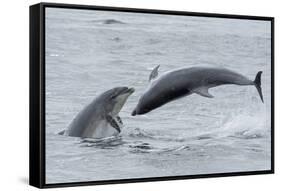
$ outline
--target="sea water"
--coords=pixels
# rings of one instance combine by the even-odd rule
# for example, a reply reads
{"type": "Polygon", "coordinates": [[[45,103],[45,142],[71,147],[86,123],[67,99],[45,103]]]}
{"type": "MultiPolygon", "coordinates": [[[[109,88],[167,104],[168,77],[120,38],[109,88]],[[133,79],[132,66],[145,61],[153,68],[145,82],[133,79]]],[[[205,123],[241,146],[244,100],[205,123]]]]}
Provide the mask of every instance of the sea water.
{"type": "Polygon", "coordinates": [[[271,98],[271,53],[270,22],[264,21],[149,14],[67,9],[47,8],[46,13],[46,183],[55,183],[171,176],[263,170],[270,170],[271,162],[271,98]],[[254,80],[257,71],[263,71],[261,84],[265,102],[262,103],[254,86],[245,86],[227,85],[213,88],[209,91],[215,97],[211,99],[193,94],[165,105],[145,115],[131,117],[131,113],[138,100],[149,84],[148,80],[151,70],[160,63],[159,74],[182,67],[202,66],[223,67],[234,70],[254,80]],[[120,113],[125,126],[118,137],[111,137],[101,140],[84,139],[57,135],[60,131],[66,129],[78,112],[102,92],[117,86],[135,87],[136,91],[131,95],[120,113]]]}

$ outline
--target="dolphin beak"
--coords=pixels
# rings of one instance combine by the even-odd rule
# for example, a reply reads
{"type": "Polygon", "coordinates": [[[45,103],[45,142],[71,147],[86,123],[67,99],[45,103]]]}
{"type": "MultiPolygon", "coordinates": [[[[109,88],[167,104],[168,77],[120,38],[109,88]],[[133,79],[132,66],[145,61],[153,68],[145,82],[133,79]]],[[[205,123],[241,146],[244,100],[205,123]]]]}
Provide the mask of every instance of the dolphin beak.
{"type": "Polygon", "coordinates": [[[135,92],[135,89],[133,88],[129,88],[124,92],[126,93],[130,93],[131,94],[135,92]]]}

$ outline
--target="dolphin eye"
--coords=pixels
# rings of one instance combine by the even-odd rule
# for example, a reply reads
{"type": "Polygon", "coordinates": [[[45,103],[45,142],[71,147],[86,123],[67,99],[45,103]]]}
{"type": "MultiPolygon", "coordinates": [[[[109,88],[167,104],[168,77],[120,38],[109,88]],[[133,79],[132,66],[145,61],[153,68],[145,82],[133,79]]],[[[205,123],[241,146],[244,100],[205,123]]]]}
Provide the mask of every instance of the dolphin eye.
{"type": "Polygon", "coordinates": [[[118,96],[115,94],[114,94],[110,96],[110,99],[114,99],[118,96]]]}

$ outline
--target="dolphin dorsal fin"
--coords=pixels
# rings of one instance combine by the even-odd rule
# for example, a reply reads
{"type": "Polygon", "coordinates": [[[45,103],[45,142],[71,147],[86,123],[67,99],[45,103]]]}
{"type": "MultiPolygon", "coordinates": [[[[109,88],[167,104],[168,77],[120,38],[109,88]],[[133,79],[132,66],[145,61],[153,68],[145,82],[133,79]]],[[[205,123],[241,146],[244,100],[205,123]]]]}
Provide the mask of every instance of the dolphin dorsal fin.
{"type": "Polygon", "coordinates": [[[154,79],[158,76],[158,70],[160,66],[161,65],[157,65],[152,71],[149,77],[149,82],[154,79]]]}
{"type": "Polygon", "coordinates": [[[215,97],[208,92],[208,87],[201,87],[199,88],[198,88],[194,90],[193,91],[193,92],[205,97],[211,98],[215,97]]]}
{"type": "Polygon", "coordinates": [[[58,135],[64,135],[66,131],[67,130],[63,130],[59,132],[58,131],[58,135]]]}

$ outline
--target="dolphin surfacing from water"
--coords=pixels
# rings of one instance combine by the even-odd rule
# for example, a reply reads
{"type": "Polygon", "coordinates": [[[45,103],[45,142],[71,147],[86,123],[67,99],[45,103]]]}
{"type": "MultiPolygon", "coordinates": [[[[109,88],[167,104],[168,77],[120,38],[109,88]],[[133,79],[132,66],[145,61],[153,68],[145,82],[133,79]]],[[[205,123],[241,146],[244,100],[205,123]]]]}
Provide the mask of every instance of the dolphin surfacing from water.
{"type": "Polygon", "coordinates": [[[140,98],[138,103],[136,107],[132,112],[132,116],[145,114],[167,103],[185,96],[195,93],[202,96],[209,98],[213,98],[213,96],[208,92],[209,88],[228,84],[243,85],[251,85],[255,86],[258,92],[262,102],[263,102],[263,98],[261,86],[261,78],[262,70],[257,73],[254,81],[250,80],[246,77],[236,72],[232,71],[228,69],[219,68],[203,67],[197,67],[185,68],[172,71],[168,72],[157,78],[159,65],[151,72],[149,79],[151,83],[149,87],[145,92],[140,98]]]}
{"type": "Polygon", "coordinates": [[[123,124],[122,120],[118,115],[123,106],[130,95],[134,92],[134,88],[121,87],[117,87],[107,91],[103,93],[97,97],[88,105],[81,111],[78,114],[73,120],[69,126],[67,130],[61,132],[58,134],[76,137],[89,138],[103,138],[118,135],[121,131],[123,124]]]}

